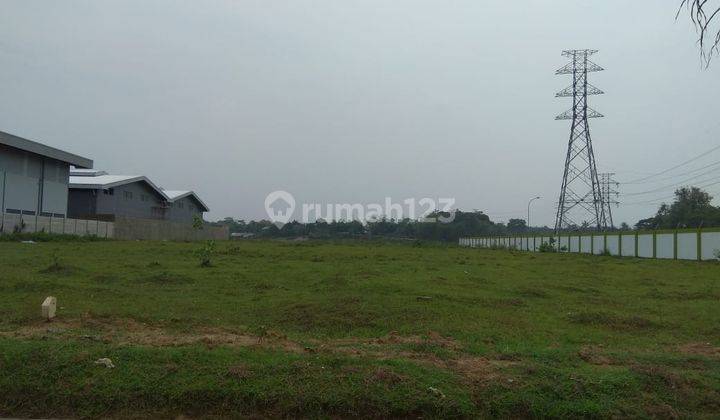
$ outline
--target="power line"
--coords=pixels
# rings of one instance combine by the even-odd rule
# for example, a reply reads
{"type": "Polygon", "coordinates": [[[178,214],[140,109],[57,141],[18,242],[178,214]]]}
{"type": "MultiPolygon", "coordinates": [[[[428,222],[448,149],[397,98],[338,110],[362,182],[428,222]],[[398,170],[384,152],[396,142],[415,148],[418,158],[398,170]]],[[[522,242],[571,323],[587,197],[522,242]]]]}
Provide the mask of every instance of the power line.
{"type": "Polygon", "coordinates": [[[700,159],[708,154],[720,149],[720,145],[709,150],[682,163],[660,172],[650,175],[646,177],[628,181],[622,183],[625,184],[638,183],[656,176],[665,174],[683,166],[693,162],[700,159]]]}
{"type": "MultiPolygon", "coordinates": [[[[664,181],[683,176],[711,167],[720,165],[720,161],[717,161],[699,168],[695,169],[682,173],[665,177],[658,179],[639,182],[628,182],[622,184],[644,184],[664,181]]],[[[718,167],[706,173],[710,173],[720,168],[718,167]]]]}
{"type": "MultiPolygon", "coordinates": [[[[650,190],[640,192],[628,193],[623,194],[627,196],[632,196],[643,195],[662,191],[669,188],[672,188],[686,184],[687,182],[697,178],[709,174],[715,171],[710,171],[705,173],[704,173],[691,177],[679,182],[650,190]]],[[[707,179],[696,182],[705,182],[714,180],[720,178],[720,177],[715,177],[707,179]]]]}
{"type": "MultiPolygon", "coordinates": [[[[653,198],[641,201],[624,203],[621,204],[625,205],[649,204],[659,203],[663,200],[670,199],[676,197],[674,193],[671,195],[660,197],[653,198]]],[[[720,180],[709,184],[695,186],[698,188],[705,188],[720,184],[720,180]]]]}

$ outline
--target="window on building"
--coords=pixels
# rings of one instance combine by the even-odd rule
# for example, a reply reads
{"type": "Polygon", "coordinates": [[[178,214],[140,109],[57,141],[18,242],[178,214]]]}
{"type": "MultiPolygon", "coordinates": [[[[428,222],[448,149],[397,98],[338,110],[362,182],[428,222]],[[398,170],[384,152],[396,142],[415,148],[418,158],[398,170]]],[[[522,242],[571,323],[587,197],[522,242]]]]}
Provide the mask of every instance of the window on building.
{"type": "Polygon", "coordinates": [[[148,195],[144,194],[141,194],[141,201],[145,202],[149,201],[149,199],[148,195]]]}
{"type": "Polygon", "coordinates": [[[184,208],[184,203],[182,202],[178,202],[178,208],[182,208],[180,209],[184,208]]]}
{"type": "Polygon", "coordinates": [[[125,200],[132,200],[133,196],[133,193],[130,191],[124,191],[124,196],[125,200]]]}
{"type": "Polygon", "coordinates": [[[114,190],[113,188],[103,189],[103,194],[108,195],[114,195],[114,190]]]}

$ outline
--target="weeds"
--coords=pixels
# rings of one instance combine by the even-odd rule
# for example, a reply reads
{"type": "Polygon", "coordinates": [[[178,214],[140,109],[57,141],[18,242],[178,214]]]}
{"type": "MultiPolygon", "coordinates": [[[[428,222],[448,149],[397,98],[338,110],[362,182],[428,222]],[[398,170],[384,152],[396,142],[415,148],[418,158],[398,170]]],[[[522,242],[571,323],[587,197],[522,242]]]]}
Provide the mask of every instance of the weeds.
{"type": "Polygon", "coordinates": [[[45,242],[84,242],[107,241],[110,239],[101,238],[94,235],[83,236],[64,234],[59,234],[42,232],[30,233],[24,233],[16,232],[5,235],[0,235],[0,242],[18,242],[22,241],[45,242]]]}
{"type": "Polygon", "coordinates": [[[207,240],[201,248],[197,250],[197,255],[199,259],[199,263],[200,267],[208,267],[212,266],[212,258],[215,252],[216,245],[214,240],[207,240]]]}

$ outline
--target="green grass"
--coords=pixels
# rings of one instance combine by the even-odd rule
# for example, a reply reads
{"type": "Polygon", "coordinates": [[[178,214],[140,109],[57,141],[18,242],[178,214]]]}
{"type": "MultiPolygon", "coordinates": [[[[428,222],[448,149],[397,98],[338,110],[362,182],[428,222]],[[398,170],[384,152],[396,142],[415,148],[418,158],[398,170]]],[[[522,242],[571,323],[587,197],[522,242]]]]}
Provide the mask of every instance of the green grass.
{"type": "Polygon", "coordinates": [[[3,242],[0,249],[0,416],[109,416],[130,417],[192,415],[328,416],[519,417],[681,417],[716,416],[720,410],[720,264],[647,260],[564,254],[537,254],[428,245],[417,246],[381,243],[262,242],[219,243],[210,267],[200,267],[197,251],[202,244],[162,242],[64,241],[30,244],[3,242]],[[50,324],[40,320],[40,303],[49,294],[58,297],[58,318],[50,324]],[[110,370],[93,363],[102,356],[111,358],[116,367],[110,370]]]}

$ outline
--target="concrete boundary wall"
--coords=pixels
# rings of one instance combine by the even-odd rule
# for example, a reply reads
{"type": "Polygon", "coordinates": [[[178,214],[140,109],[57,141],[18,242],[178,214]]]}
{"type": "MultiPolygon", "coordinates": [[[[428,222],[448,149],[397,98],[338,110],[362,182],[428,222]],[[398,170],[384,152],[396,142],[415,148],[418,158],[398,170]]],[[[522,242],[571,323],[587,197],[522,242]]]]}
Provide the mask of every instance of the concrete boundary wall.
{"type": "Polygon", "coordinates": [[[229,228],[225,226],[215,226],[205,223],[202,229],[195,229],[190,223],[174,222],[162,220],[127,218],[118,218],[113,222],[67,218],[58,218],[42,216],[13,214],[14,213],[0,213],[0,234],[45,232],[51,234],[65,234],[83,236],[96,236],[102,238],[128,240],[229,240],[229,228]]]}
{"type": "Polygon", "coordinates": [[[109,222],[68,218],[60,218],[30,215],[24,215],[8,213],[0,213],[0,234],[10,234],[15,232],[26,233],[30,233],[43,232],[53,234],[65,234],[83,236],[96,236],[102,238],[114,238],[114,224],[109,222]]]}
{"type": "Polygon", "coordinates": [[[594,254],[601,254],[645,258],[693,260],[717,260],[720,253],[720,229],[690,229],[593,233],[550,235],[526,235],[459,238],[459,245],[464,247],[512,249],[533,252],[538,252],[542,243],[551,243],[560,252],[594,254]]]}

